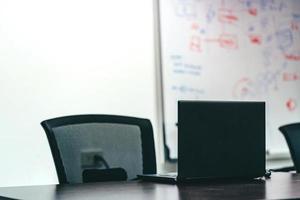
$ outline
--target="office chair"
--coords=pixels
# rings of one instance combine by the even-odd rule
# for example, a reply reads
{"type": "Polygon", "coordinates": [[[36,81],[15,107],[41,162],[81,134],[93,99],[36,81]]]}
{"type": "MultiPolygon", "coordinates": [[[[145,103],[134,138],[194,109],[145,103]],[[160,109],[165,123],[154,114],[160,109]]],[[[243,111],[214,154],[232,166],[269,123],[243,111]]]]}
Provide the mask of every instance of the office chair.
{"type": "Polygon", "coordinates": [[[280,170],[277,171],[287,171],[296,170],[297,174],[298,173],[300,172],[300,123],[292,123],[294,124],[290,124],[279,127],[279,129],[283,134],[285,138],[289,148],[290,152],[294,165],[294,167],[289,167],[283,168],[280,170]]]}
{"type": "Polygon", "coordinates": [[[138,174],[149,174],[156,173],[156,163],[152,125],[150,121],[146,119],[122,116],[110,115],[74,115],[45,120],[41,124],[46,133],[54,160],[60,184],[69,183],[75,183],[116,180],[132,180],[136,178],[138,174]]]}

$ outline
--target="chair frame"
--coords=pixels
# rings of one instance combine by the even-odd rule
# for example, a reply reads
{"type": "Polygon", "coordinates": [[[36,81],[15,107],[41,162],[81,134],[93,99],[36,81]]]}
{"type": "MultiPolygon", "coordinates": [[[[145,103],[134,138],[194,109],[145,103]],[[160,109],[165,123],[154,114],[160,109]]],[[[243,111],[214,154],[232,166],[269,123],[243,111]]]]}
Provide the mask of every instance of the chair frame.
{"type": "Polygon", "coordinates": [[[153,136],[153,129],[150,120],[146,119],[125,116],[113,115],[86,114],[88,115],[73,115],[55,118],[47,120],[41,122],[41,125],[46,133],[54,161],[59,181],[60,184],[68,183],[66,174],[65,170],[57,143],[57,141],[52,128],[68,125],[80,124],[85,123],[113,123],[129,125],[137,125],[141,130],[142,153],[143,157],[143,174],[156,174],[156,163],[155,148],[153,136]]]}
{"type": "Polygon", "coordinates": [[[295,166],[295,168],[298,174],[299,172],[300,174],[299,168],[300,170],[300,166],[298,166],[297,157],[296,157],[293,145],[292,145],[289,137],[287,136],[289,133],[288,129],[290,129],[296,127],[300,127],[300,123],[291,123],[293,124],[289,124],[279,127],[279,129],[282,133],[284,136],[289,147],[289,149],[293,162],[295,166]]]}

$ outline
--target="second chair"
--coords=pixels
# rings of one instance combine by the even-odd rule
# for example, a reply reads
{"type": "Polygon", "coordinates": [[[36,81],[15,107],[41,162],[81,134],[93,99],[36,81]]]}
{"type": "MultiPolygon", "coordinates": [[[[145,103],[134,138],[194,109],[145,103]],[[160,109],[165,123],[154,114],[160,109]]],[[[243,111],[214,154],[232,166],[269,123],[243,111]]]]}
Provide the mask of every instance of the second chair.
{"type": "Polygon", "coordinates": [[[291,124],[288,124],[280,127],[279,129],[283,134],[285,138],[289,148],[292,159],[294,164],[294,169],[292,166],[291,168],[292,170],[296,170],[298,174],[299,172],[300,174],[300,123],[295,123],[291,124]]]}

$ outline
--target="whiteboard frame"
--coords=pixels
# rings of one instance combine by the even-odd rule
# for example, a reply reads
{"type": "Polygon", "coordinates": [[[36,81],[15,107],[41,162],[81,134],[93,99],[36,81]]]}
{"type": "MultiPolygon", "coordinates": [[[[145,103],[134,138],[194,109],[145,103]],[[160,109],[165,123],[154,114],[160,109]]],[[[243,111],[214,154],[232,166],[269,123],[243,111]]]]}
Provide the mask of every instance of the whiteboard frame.
{"type": "Polygon", "coordinates": [[[176,158],[172,158],[170,157],[169,148],[167,144],[166,143],[166,139],[165,118],[165,114],[164,99],[165,101],[163,89],[164,88],[163,69],[162,45],[161,34],[161,16],[160,1],[162,0],[154,0],[154,6],[155,6],[154,10],[155,14],[154,13],[155,19],[155,28],[156,32],[155,37],[155,48],[156,46],[155,54],[156,58],[157,74],[156,78],[158,99],[158,107],[159,111],[158,122],[159,123],[161,128],[162,128],[162,139],[163,149],[162,151],[164,156],[164,160],[168,161],[172,163],[176,163],[178,159],[176,158]]]}
{"type": "MultiPolygon", "coordinates": [[[[155,16],[157,17],[156,23],[157,29],[156,51],[160,54],[156,56],[157,65],[159,69],[159,70],[157,74],[157,83],[160,87],[157,87],[158,92],[157,92],[159,100],[159,106],[158,106],[161,113],[159,124],[162,128],[163,151],[165,160],[172,162],[177,162],[178,158],[171,158],[169,148],[166,142],[166,130],[165,126],[166,122],[165,115],[165,102],[164,85],[163,61],[164,59],[162,55],[162,40],[161,13],[162,13],[161,6],[161,0],[155,0],[156,2],[156,8],[155,10],[157,11],[155,16]]],[[[281,152],[274,152],[270,149],[266,149],[266,154],[267,158],[274,159],[285,159],[290,158],[289,153],[289,152],[285,150],[281,152]]]]}

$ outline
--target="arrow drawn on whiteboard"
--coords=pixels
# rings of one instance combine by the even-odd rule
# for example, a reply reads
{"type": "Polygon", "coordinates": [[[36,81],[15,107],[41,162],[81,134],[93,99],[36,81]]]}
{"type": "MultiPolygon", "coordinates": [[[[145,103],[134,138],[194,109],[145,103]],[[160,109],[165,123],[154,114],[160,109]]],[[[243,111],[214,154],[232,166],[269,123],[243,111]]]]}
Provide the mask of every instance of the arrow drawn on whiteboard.
{"type": "Polygon", "coordinates": [[[246,99],[255,97],[256,91],[255,93],[255,88],[254,83],[250,78],[246,77],[245,77],[241,79],[237,81],[238,82],[234,85],[233,92],[233,97],[234,97],[238,99],[246,99]]]}

